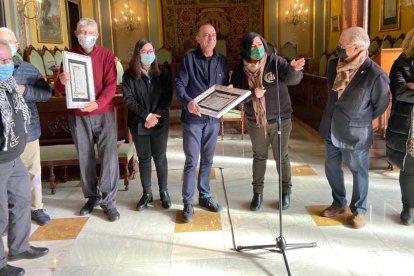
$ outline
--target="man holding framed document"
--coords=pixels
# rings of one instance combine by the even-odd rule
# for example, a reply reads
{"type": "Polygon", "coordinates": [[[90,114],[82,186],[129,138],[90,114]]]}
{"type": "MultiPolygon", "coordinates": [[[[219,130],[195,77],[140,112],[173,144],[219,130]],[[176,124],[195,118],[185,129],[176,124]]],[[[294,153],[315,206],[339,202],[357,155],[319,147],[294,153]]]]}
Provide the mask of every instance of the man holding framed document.
{"type": "Polygon", "coordinates": [[[201,109],[195,98],[212,86],[216,84],[221,85],[227,85],[229,80],[228,71],[228,65],[224,57],[213,50],[216,45],[216,32],[214,27],[209,24],[205,24],[200,27],[196,37],[196,40],[199,46],[195,51],[188,52],[181,63],[176,76],[176,95],[182,106],[181,120],[183,129],[183,149],[186,157],[184,169],[183,186],[182,191],[184,208],[183,209],[183,222],[189,222],[193,220],[193,200],[195,189],[196,170],[199,158],[200,157],[199,173],[198,177],[199,205],[213,212],[219,212],[222,208],[219,203],[212,198],[210,194],[210,173],[211,169],[220,126],[218,119],[210,116],[200,114],[201,109]]]}
{"type": "Polygon", "coordinates": [[[100,205],[110,221],[118,220],[120,215],[115,206],[115,198],[117,191],[119,176],[119,170],[116,140],[116,129],[114,111],[112,100],[115,95],[117,75],[114,55],[109,50],[94,44],[99,35],[96,22],[89,18],[81,18],[77,24],[76,35],[80,45],[72,48],[64,61],[65,69],[61,67],[59,77],[56,83],[56,89],[68,97],[69,121],[72,136],[78,153],[82,187],[84,195],[88,200],[80,211],[80,215],[86,215],[92,212],[95,206],[100,205]],[[96,171],[94,144],[96,143],[101,163],[99,182],[96,171]]]}

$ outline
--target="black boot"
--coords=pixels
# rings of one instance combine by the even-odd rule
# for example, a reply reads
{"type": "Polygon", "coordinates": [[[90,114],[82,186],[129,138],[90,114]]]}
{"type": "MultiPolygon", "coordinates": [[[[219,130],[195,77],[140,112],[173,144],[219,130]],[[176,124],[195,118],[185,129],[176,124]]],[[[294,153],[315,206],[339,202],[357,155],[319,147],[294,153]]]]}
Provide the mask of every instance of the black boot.
{"type": "Polygon", "coordinates": [[[290,193],[282,193],[282,210],[285,210],[289,208],[290,206],[290,193]]]}
{"type": "Polygon", "coordinates": [[[171,202],[170,197],[168,191],[161,191],[160,194],[160,198],[162,205],[163,208],[165,209],[169,209],[171,206],[171,202]]]}
{"type": "Polygon", "coordinates": [[[254,211],[259,210],[263,201],[263,194],[261,193],[254,193],[250,206],[250,210],[254,211]]]}
{"type": "Polygon", "coordinates": [[[408,226],[412,224],[414,220],[414,208],[404,207],[400,215],[400,219],[402,223],[403,224],[408,226]]]}
{"type": "Polygon", "coordinates": [[[137,212],[138,211],[142,211],[145,207],[146,208],[148,204],[153,202],[153,199],[152,194],[143,194],[143,195],[139,201],[136,207],[137,212]]]}

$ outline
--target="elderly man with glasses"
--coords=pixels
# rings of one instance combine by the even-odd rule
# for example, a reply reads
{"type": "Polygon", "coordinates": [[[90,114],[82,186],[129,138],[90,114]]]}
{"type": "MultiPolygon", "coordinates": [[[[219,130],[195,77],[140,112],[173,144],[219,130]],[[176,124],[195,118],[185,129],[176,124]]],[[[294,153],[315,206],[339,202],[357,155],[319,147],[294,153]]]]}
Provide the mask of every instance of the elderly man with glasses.
{"type": "Polygon", "coordinates": [[[386,73],[368,57],[368,49],[370,42],[368,35],[365,30],[359,27],[352,27],[343,31],[339,39],[339,43],[336,51],[338,58],[332,60],[328,66],[328,87],[329,95],[327,104],[319,129],[321,136],[325,139],[326,149],[325,173],[332,191],[333,200],[332,205],[323,211],[321,215],[325,217],[334,217],[344,212],[347,204],[342,161],[346,162],[353,176],[353,189],[351,201],[349,206],[353,214],[350,218],[350,225],[354,228],[361,228],[365,226],[365,214],[367,210],[369,155],[369,149],[373,142],[372,120],[380,116],[386,109],[389,103],[389,94],[388,89],[389,79],[386,73]]]}

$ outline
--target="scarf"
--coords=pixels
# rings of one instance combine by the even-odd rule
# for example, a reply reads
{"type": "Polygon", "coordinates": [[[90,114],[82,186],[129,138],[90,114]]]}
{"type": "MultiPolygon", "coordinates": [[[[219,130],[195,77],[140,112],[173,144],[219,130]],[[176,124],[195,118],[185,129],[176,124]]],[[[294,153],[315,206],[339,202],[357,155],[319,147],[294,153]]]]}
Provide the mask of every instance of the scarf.
{"type": "Polygon", "coordinates": [[[340,58],[336,70],[337,72],[335,80],[333,85],[332,90],[338,92],[338,99],[342,95],[343,91],[344,91],[359,68],[361,66],[368,56],[368,51],[361,51],[354,59],[350,61],[346,61],[340,58]]]}
{"type": "MultiPolygon", "coordinates": [[[[249,88],[254,91],[255,88],[259,88],[263,87],[263,77],[264,69],[266,62],[267,58],[267,54],[265,53],[261,60],[256,63],[249,63],[247,60],[243,59],[243,63],[244,65],[243,69],[245,73],[248,80],[249,88]]],[[[264,128],[265,135],[266,133],[267,120],[266,115],[266,109],[265,96],[260,98],[254,97],[253,102],[253,108],[255,113],[256,123],[259,128],[264,128]]]]}
{"type": "Polygon", "coordinates": [[[16,137],[13,128],[15,125],[13,118],[13,108],[15,113],[21,111],[24,119],[24,123],[25,133],[27,133],[29,128],[30,120],[30,112],[22,96],[19,92],[17,84],[14,78],[12,77],[5,80],[0,80],[0,103],[1,117],[3,125],[3,134],[5,141],[3,151],[7,151],[7,147],[10,141],[16,140],[16,137]],[[8,93],[11,95],[13,107],[12,107],[10,102],[6,93],[8,93]]]}

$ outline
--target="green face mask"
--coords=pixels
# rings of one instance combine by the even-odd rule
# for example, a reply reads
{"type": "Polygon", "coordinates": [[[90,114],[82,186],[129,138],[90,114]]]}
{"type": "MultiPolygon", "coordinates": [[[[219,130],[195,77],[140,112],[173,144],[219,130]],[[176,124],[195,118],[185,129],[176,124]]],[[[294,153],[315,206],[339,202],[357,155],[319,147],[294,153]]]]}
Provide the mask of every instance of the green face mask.
{"type": "Polygon", "coordinates": [[[252,50],[251,49],[250,57],[256,60],[261,60],[263,58],[265,50],[264,51],[264,47],[258,47],[256,48],[252,50]]]}

